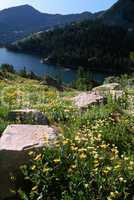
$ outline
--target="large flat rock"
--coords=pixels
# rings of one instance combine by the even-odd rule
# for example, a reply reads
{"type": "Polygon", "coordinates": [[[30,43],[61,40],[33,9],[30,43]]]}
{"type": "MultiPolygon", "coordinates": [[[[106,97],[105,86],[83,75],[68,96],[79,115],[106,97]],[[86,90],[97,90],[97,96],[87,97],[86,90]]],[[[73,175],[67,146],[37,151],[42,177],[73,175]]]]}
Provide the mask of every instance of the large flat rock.
{"type": "Polygon", "coordinates": [[[49,141],[55,138],[56,136],[56,130],[53,128],[46,125],[45,126],[41,125],[11,125],[7,127],[7,128],[3,133],[3,134],[0,140],[0,150],[5,150],[20,151],[33,147],[40,147],[44,145],[44,141],[47,140],[49,141]]]}
{"type": "Polygon", "coordinates": [[[8,197],[12,196],[10,189],[14,190],[16,189],[16,185],[11,181],[10,176],[13,172],[17,178],[20,174],[19,169],[20,166],[29,162],[29,158],[28,153],[29,151],[34,150],[34,151],[38,150],[46,145],[51,145],[52,141],[56,139],[57,134],[57,130],[55,128],[45,125],[11,125],[7,127],[7,128],[3,133],[0,139],[0,200],[2,200],[8,197]]]}

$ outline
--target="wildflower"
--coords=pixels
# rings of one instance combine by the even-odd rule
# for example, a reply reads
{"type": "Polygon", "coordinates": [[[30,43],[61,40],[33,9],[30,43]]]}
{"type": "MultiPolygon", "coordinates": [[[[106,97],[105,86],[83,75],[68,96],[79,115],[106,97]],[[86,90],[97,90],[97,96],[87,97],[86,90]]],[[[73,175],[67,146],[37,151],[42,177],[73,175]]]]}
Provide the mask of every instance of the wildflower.
{"type": "Polygon", "coordinates": [[[84,152],[88,150],[86,148],[82,148],[77,151],[79,152],[84,152]]]}
{"type": "Polygon", "coordinates": [[[95,153],[94,157],[96,160],[99,156],[97,153],[95,153]]]}
{"type": "Polygon", "coordinates": [[[93,171],[96,172],[98,171],[98,168],[94,168],[93,171]]]}
{"type": "Polygon", "coordinates": [[[76,136],[75,139],[75,141],[79,141],[78,142],[82,139],[78,136],[76,136]]]}
{"type": "Polygon", "coordinates": [[[11,180],[15,180],[15,177],[13,176],[10,177],[11,180]]]}
{"type": "Polygon", "coordinates": [[[44,166],[43,171],[44,172],[49,172],[50,170],[50,168],[46,166],[44,166]]]}
{"type": "Polygon", "coordinates": [[[27,154],[30,156],[34,154],[33,153],[35,152],[31,151],[27,154]]]}
{"type": "Polygon", "coordinates": [[[117,195],[119,195],[119,192],[117,191],[113,192],[111,192],[110,195],[110,197],[115,198],[116,198],[117,195]]]}
{"type": "Polygon", "coordinates": [[[105,144],[103,144],[99,146],[103,149],[106,149],[107,147],[107,145],[105,144]]]}
{"type": "Polygon", "coordinates": [[[94,150],[94,147],[87,147],[88,150],[94,150]]]}
{"type": "Polygon", "coordinates": [[[131,160],[129,164],[132,166],[134,166],[134,162],[132,161],[131,160]]]}
{"type": "Polygon", "coordinates": [[[116,155],[119,153],[117,149],[117,147],[115,147],[111,149],[112,153],[116,155]]]}
{"type": "Polygon", "coordinates": [[[78,167],[75,165],[71,165],[70,168],[72,169],[76,169],[78,167]]]}
{"type": "Polygon", "coordinates": [[[107,200],[112,200],[112,198],[111,197],[107,197],[107,200]]]}
{"type": "Polygon", "coordinates": [[[32,191],[33,191],[37,190],[38,186],[34,186],[32,189],[32,191]]]}
{"type": "Polygon", "coordinates": [[[78,147],[71,146],[71,150],[73,151],[77,151],[78,149],[78,147]]]}
{"type": "Polygon", "coordinates": [[[110,196],[114,198],[116,197],[116,194],[113,192],[112,193],[111,191],[110,196]]]}
{"type": "Polygon", "coordinates": [[[79,157],[81,160],[86,158],[88,156],[84,153],[81,153],[79,156],[79,157]]]}
{"type": "Polygon", "coordinates": [[[94,167],[98,167],[99,166],[99,162],[100,161],[96,160],[94,162],[94,167]]]}
{"type": "Polygon", "coordinates": [[[103,171],[104,174],[108,174],[111,170],[113,168],[108,166],[106,167],[105,168],[103,171]]]}
{"type": "Polygon", "coordinates": [[[123,177],[120,177],[119,180],[121,182],[125,181],[124,180],[123,177]]]}
{"type": "Polygon", "coordinates": [[[88,188],[88,184],[84,184],[85,188],[88,188]]]}
{"type": "Polygon", "coordinates": [[[133,167],[132,166],[128,166],[128,170],[133,170],[133,167]]]}
{"type": "Polygon", "coordinates": [[[36,169],[36,165],[33,165],[31,169],[34,170],[36,169]]]}
{"type": "Polygon", "coordinates": [[[130,159],[128,157],[124,157],[124,160],[127,161],[130,159]]]}
{"type": "Polygon", "coordinates": [[[37,155],[34,159],[36,161],[41,159],[41,154],[37,155]]]}
{"type": "Polygon", "coordinates": [[[61,160],[59,159],[55,159],[52,161],[56,164],[60,163],[61,160]]]}
{"type": "Polygon", "coordinates": [[[64,141],[63,139],[63,144],[65,145],[69,143],[69,139],[65,139],[64,141]]]}
{"type": "Polygon", "coordinates": [[[115,170],[120,168],[120,165],[116,165],[114,168],[115,170]]]}

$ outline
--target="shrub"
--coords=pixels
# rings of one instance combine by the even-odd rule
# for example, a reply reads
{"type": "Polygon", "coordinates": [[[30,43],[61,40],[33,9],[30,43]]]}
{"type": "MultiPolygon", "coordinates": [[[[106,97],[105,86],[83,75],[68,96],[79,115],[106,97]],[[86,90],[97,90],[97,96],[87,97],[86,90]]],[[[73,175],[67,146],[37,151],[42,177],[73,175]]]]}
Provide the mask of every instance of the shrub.
{"type": "Polygon", "coordinates": [[[6,64],[2,64],[0,68],[2,72],[7,73],[7,72],[14,73],[15,73],[14,67],[12,65],[6,64]]]}

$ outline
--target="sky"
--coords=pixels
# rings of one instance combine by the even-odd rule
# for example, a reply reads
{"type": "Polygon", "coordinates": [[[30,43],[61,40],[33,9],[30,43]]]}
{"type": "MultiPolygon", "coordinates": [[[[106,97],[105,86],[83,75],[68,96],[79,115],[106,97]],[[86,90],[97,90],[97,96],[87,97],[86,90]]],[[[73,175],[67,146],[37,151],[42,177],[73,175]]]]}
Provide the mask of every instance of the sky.
{"type": "Polygon", "coordinates": [[[85,11],[96,12],[98,11],[107,9],[116,2],[118,1],[116,0],[0,0],[0,10],[11,7],[19,5],[28,4],[35,7],[37,9],[42,12],[53,13],[59,13],[63,14],[74,13],[79,13],[85,11]]]}

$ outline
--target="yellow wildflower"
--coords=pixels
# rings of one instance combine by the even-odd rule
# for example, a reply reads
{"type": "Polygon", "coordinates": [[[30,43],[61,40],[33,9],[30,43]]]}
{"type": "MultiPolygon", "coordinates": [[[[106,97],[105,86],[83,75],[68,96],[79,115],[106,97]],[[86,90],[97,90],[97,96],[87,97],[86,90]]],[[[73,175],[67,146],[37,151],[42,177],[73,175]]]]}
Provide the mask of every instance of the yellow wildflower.
{"type": "Polygon", "coordinates": [[[121,182],[125,181],[124,180],[123,177],[120,177],[119,180],[121,182]]]}
{"type": "Polygon", "coordinates": [[[88,184],[84,184],[85,188],[88,188],[88,184]]]}
{"type": "Polygon", "coordinates": [[[103,149],[106,149],[107,147],[107,145],[105,144],[103,144],[99,146],[103,149]]]}
{"type": "Polygon", "coordinates": [[[72,169],[76,169],[78,167],[75,165],[71,165],[70,168],[72,169]]]}
{"type": "Polygon", "coordinates": [[[63,142],[64,146],[65,145],[69,143],[69,139],[64,139],[63,142]]]}
{"type": "Polygon", "coordinates": [[[124,157],[124,160],[127,161],[130,159],[128,157],[124,157]]]}
{"type": "Polygon", "coordinates": [[[41,154],[37,155],[34,159],[36,161],[41,159],[41,154]]]}
{"type": "Polygon", "coordinates": [[[32,191],[33,191],[37,190],[38,186],[34,186],[32,189],[32,191]]]}
{"type": "Polygon", "coordinates": [[[78,142],[82,139],[78,136],[76,136],[75,139],[75,141],[79,141],[78,142]]]}
{"type": "Polygon", "coordinates": [[[36,169],[36,165],[33,165],[31,169],[34,170],[36,169]]]}
{"type": "Polygon", "coordinates": [[[30,156],[34,154],[33,153],[35,152],[31,151],[27,154],[30,156]]]}
{"type": "Polygon", "coordinates": [[[116,197],[116,194],[113,192],[112,193],[111,191],[110,196],[114,198],[116,197]]]}
{"type": "Polygon", "coordinates": [[[60,163],[61,160],[59,159],[55,159],[52,161],[56,164],[60,163]]]}
{"type": "Polygon", "coordinates": [[[81,153],[79,156],[79,157],[81,160],[86,158],[88,156],[84,153],[81,153]]]}
{"type": "Polygon", "coordinates": [[[88,150],[86,148],[82,148],[77,151],[79,152],[84,152],[88,150]]]}
{"type": "Polygon", "coordinates": [[[115,170],[120,168],[120,165],[116,165],[114,168],[115,170]]]}
{"type": "Polygon", "coordinates": [[[50,170],[50,168],[46,166],[44,166],[43,171],[44,172],[49,172],[50,170]]]}

